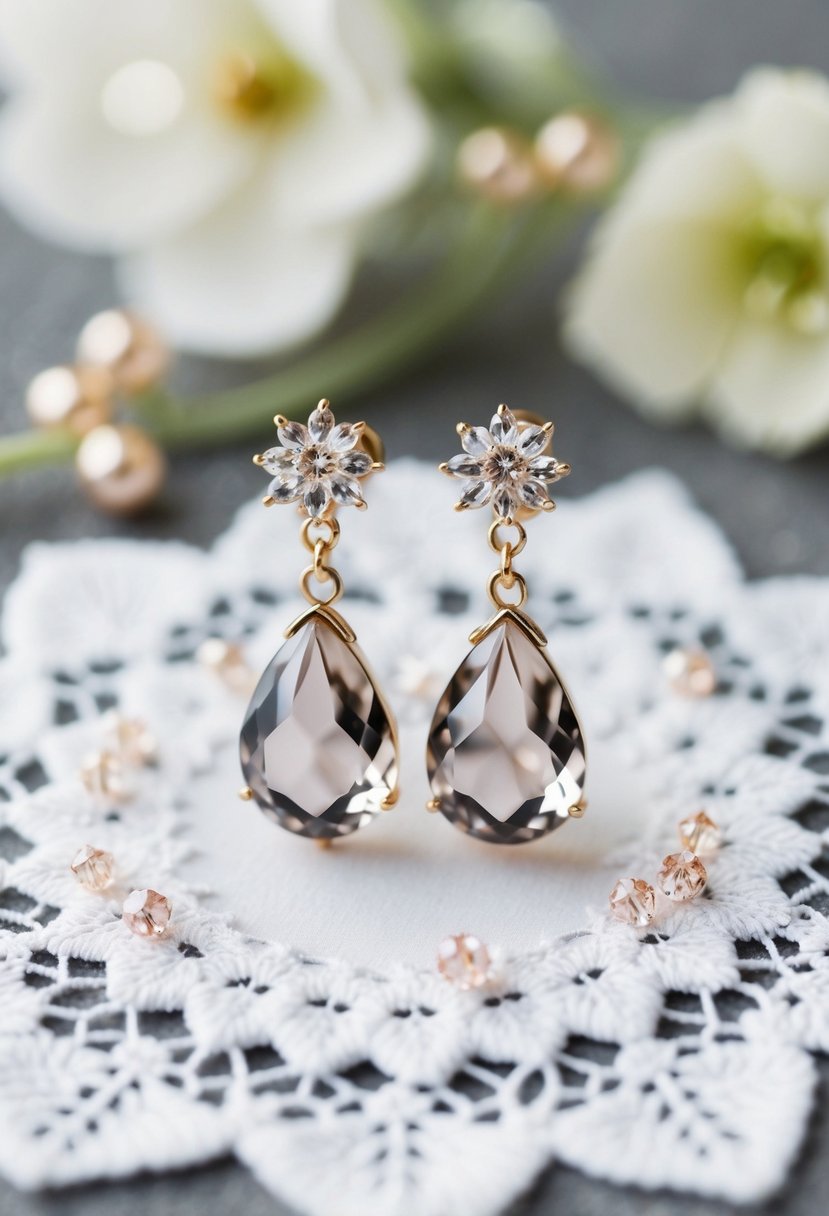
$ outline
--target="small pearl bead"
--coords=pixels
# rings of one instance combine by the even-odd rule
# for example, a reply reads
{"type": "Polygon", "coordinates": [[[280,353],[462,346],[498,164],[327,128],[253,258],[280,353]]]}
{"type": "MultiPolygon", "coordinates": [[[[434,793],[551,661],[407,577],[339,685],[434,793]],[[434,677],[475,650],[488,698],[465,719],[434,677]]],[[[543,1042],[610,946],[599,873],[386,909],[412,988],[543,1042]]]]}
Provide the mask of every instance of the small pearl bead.
{"type": "Polygon", "coordinates": [[[166,472],[166,462],[159,446],[145,432],[131,425],[106,426],[96,427],[84,437],[76,454],[76,467],[82,484],[88,496],[96,506],[111,514],[126,515],[137,513],[146,507],[156,498],[164,483],[166,472]]]}
{"type": "Polygon", "coordinates": [[[112,410],[112,377],[106,369],[91,367],[55,366],[41,372],[33,378],[26,391],[26,408],[32,423],[41,428],[67,427],[77,434],[82,435],[109,420],[112,410]]]}
{"type": "Polygon", "coordinates": [[[537,134],[535,142],[535,157],[540,173],[550,186],[575,194],[586,194],[602,190],[611,183],[618,167],[619,151],[616,137],[605,125],[593,117],[574,111],[559,114],[547,122],[537,134]]]}
{"type": "Polygon", "coordinates": [[[507,204],[521,202],[538,192],[538,177],[529,145],[516,133],[498,128],[483,128],[469,135],[460,146],[457,157],[458,171],[462,180],[477,192],[493,201],[507,204]]]}
{"type": "Polygon", "coordinates": [[[146,322],[123,310],[108,310],[95,315],[86,324],[80,334],[77,350],[79,362],[107,370],[112,376],[118,390],[128,395],[141,393],[157,384],[167,372],[170,361],[170,350],[160,334],[146,322]]]}

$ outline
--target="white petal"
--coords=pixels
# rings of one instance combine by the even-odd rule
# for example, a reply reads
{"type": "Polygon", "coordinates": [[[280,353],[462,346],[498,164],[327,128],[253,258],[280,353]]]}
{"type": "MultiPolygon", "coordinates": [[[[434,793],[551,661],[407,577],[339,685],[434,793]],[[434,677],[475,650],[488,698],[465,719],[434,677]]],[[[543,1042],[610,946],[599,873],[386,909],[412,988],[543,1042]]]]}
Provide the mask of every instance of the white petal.
{"type": "Polygon", "coordinates": [[[272,180],[279,213],[287,222],[322,223],[337,222],[392,203],[410,189],[425,168],[431,146],[431,132],[423,107],[406,88],[379,105],[351,107],[342,104],[336,93],[320,100],[304,119],[296,122],[273,146],[271,167],[272,180]]]}
{"type": "Polygon", "coordinates": [[[789,72],[772,69],[761,69],[751,73],[744,81],[737,95],[741,116],[743,143],[767,184],[773,191],[805,200],[824,201],[829,193],[829,82],[819,74],[805,71],[789,72]]]}
{"type": "Polygon", "coordinates": [[[0,122],[0,187],[5,203],[23,224],[56,241],[92,251],[119,251],[160,238],[198,219],[229,194],[252,169],[258,159],[258,141],[229,133],[194,109],[184,113],[166,133],[142,141],[117,134],[95,115],[78,114],[78,100],[54,91],[10,102],[0,122]]]}
{"type": "Polygon", "coordinates": [[[153,318],[177,347],[232,356],[258,355],[287,347],[314,334],[331,319],[349,286],[354,260],[354,242],[350,229],[288,232],[276,226],[260,190],[251,189],[213,217],[177,239],[130,259],[122,269],[126,292],[138,308],[153,318]]]}
{"type": "Polygon", "coordinates": [[[797,454],[829,434],[829,337],[815,338],[800,335],[782,322],[752,323],[746,322],[737,334],[714,385],[706,412],[723,432],[742,445],[763,448],[778,456],[797,454]]]}
{"type": "Polygon", "coordinates": [[[709,218],[721,223],[728,221],[741,222],[763,197],[765,184],[743,145],[738,114],[731,99],[710,102],[701,108],[691,120],[679,126],[670,127],[650,141],[619,203],[612,213],[615,222],[622,224],[635,218],[641,222],[648,218],[709,218]]]}
{"type": "Polygon", "coordinates": [[[377,0],[321,0],[299,6],[294,0],[257,0],[277,36],[316,78],[321,91],[315,106],[280,135],[273,153],[273,177],[282,215],[305,222],[340,220],[391,202],[408,190],[424,169],[431,147],[431,131],[425,108],[408,85],[401,36],[377,0]]]}
{"type": "Polygon", "coordinates": [[[599,232],[593,256],[574,290],[565,333],[572,348],[585,361],[597,365],[605,377],[647,409],[666,414],[682,414],[709,381],[721,357],[739,315],[741,283],[739,248],[729,229],[702,222],[650,222],[622,225],[613,219],[605,230],[599,232]]]}
{"type": "Polygon", "coordinates": [[[342,94],[360,97],[392,87],[404,78],[405,60],[402,43],[398,30],[375,0],[306,0],[305,4],[292,0],[256,0],[257,6],[283,45],[321,80],[334,80],[342,94]]]}
{"type": "Polygon", "coordinates": [[[152,0],[126,5],[108,0],[84,0],[73,3],[62,0],[0,0],[0,44],[3,66],[9,65],[12,78],[53,85],[66,79],[78,83],[111,71],[127,63],[147,58],[160,59],[182,68],[202,62],[207,54],[214,54],[218,43],[243,28],[250,30],[250,16],[241,17],[235,0],[152,0]]]}
{"type": "MultiPolygon", "coordinates": [[[[75,6],[47,4],[34,4],[40,23],[29,47],[20,33],[22,57],[27,61],[44,43],[44,57],[38,76],[7,105],[0,126],[0,189],[13,212],[26,224],[52,239],[92,250],[121,250],[156,239],[198,219],[226,197],[251,173],[264,142],[262,132],[223,122],[203,81],[210,67],[194,49],[201,46],[185,18],[202,27],[191,2],[181,10],[151,2],[144,20],[117,10],[124,29],[114,34],[112,20],[106,19],[100,2],[79,10],[75,6]],[[141,90],[141,63],[180,91],[158,117],[160,125],[143,135],[124,133],[105,112],[104,93],[113,73],[129,65],[139,68],[139,78],[130,88],[141,90]],[[65,64],[51,68],[51,60],[59,51],[39,26],[49,27],[44,14],[54,17],[59,32],[67,27],[57,11],[70,10],[75,24],[60,49],[65,64]]],[[[2,12],[8,22],[20,12],[16,3],[2,12]]],[[[147,97],[141,96],[142,113],[147,113],[147,97]]]]}

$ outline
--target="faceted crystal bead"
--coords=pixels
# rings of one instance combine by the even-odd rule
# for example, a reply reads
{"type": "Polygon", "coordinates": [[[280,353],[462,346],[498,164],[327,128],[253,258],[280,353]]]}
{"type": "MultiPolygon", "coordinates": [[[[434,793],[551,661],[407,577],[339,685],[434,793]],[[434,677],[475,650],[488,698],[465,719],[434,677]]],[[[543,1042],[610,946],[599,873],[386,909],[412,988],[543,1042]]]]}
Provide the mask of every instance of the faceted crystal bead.
{"type": "Polygon", "coordinates": [[[617,881],[609,897],[611,915],[620,922],[639,927],[645,927],[653,921],[655,913],[655,893],[653,887],[643,879],[625,878],[617,881]]]}
{"type": "Polygon", "coordinates": [[[172,905],[167,897],[151,889],[131,891],[123,903],[122,918],[127,927],[138,936],[151,938],[164,936],[168,930],[172,911],[172,905]]]}
{"type": "Polygon", "coordinates": [[[241,646],[218,637],[209,637],[198,647],[197,656],[200,663],[214,672],[228,689],[235,693],[249,695],[256,684],[255,675],[247,663],[241,646]]]}
{"type": "Polygon", "coordinates": [[[89,845],[84,845],[76,854],[70,865],[70,869],[80,884],[90,891],[100,892],[105,890],[112,885],[114,868],[114,857],[108,852],[89,845]]]}
{"type": "Polygon", "coordinates": [[[323,616],[315,615],[282,645],[264,672],[254,692],[245,717],[240,738],[240,756],[244,776],[261,810],[280,825],[295,834],[329,840],[350,834],[377,814],[396,786],[398,765],[394,731],[388,712],[357,650],[343,640],[323,616]]]}
{"type": "Polygon", "coordinates": [[[83,785],[96,803],[103,806],[115,803],[119,804],[129,802],[136,794],[135,784],[120,756],[108,750],[103,750],[88,758],[84,763],[80,774],[83,785]]]}
{"type": "Polygon", "coordinates": [[[580,802],[585,779],[585,754],[580,722],[559,678],[543,652],[514,620],[507,617],[468,653],[439,700],[427,745],[427,766],[432,789],[440,811],[461,830],[490,843],[515,844],[533,840],[557,828],[569,818],[569,809],[580,802]]]}
{"type": "Polygon", "coordinates": [[[438,948],[438,969],[444,978],[462,990],[469,990],[484,986],[492,977],[492,961],[486,945],[476,936],[469,934],[461,934],[445,938],[438,948]]]}
{"type": "Polygon", "coordinates": [[[682,820],[678,825],[679,836],[683,848],[697,855],[715,852],[720,847],[722,840],[722,833],[719,827],[703,810],[682,820]]]}
{"type": "Polygon", "coordinates": [[[717,684],[716,674],[712,661],[705,651],[679,647],[667,653],[663,661],[663,668],[668,679],[675,691],[681,695],[694,698],[710,696],[716,690],[717,684]]]}
{"type": "Polygon", "coordinates": [[[702,893],[707,881],[707,872],[703,864],[695,854],[687,849],[666,857],[657,876],[657,881],[660,888],[669,899],[678,902],[690,900],[702,893]]]}
{"type": "Polygon", "coordinates": [[[157,759],[157,742],[145,722],[139,719],[124,717],[116,711],[110,711],[104,715],[105,736],[107,748],[125,764],[134,767],[140,767],[152,764],[157,759]]]}

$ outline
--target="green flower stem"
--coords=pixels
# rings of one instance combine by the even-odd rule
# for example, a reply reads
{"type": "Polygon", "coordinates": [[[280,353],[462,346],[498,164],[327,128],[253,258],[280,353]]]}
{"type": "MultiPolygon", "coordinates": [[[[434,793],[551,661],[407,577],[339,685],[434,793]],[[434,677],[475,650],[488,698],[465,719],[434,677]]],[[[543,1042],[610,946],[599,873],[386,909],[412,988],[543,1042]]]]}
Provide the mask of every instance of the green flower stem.
{"type": "Polygon", "coordinates": [[[60,463],[70,458],[74,453],[78,440],[72,433],[64,430],[44,431],[37,430],[24,432],[0,439],[0,476],[8,475],[36,466],[60,463]]]}
{"type": "MultiPolygon", "coordinates": [[[[341,403],[397,375],[443,339],[516,276],[545,248],[574,209],[561,202],[546,203],[514,213],[481,204],[470,213],[462,236],[444,264],[396,305],[354,333],[311,351],[285,370],[227,392],[181,398],[157,392],[135,401],[134,414],[169,450],[214,445],[266,435],[273,412],[291,417],[306,412],[323,392],[341,403]]],[[[78,440],[69,433],[37,430],[0,440],[0,476],[63,461],[72,456],[78,440]]]]}
{"type": "Polygon", "coordinates": [[[553,209],[549,206],[518,220],[487,206],[471,213],[463,238],[444,264],[400,303],[354,333],[318,349],[286,369],[248,386],[189,401],[161,400],[145,414],[158,438],[168,447],[197,445],[265,433],[275,411],[287,416],[308,411],[321,395],[328,395],[339,404],[388,380],[420,357],[479,307],[485,298],[516,270],[521,250],[549,236],[553,209]]]}
{"type": "MultiPolygon", "coordinates": [[[[386,381],[414,363],[521,273],[544,246],[548,246],[574,208],[555,200],[514,212],[480,204],[468,217],[463,235],[443,264],[398,304],[354,333],[314,349],[287,368],[248,385],[216,394],[180,399],[159,392],[134,402],[134,413],[165,447],[171,450],[208,446],[266,435],[274,412],[290,416],[306,413],[323,393],[333,397],[338,405],[386,381]]],[[[0,440],[0,475],[67,460],[75,450],[76,438],[63,432],[36,431],[0,440]]]]}

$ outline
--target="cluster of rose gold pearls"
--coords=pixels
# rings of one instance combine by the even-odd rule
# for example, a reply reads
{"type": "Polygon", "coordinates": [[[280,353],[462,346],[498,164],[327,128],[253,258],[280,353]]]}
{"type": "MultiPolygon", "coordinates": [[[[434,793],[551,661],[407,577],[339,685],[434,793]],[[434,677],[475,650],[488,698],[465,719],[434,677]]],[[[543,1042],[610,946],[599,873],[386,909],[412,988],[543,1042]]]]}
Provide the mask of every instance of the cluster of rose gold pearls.
{"type": "Polygon", "coordinates": [[[589,195],[606,189],[614,180],[619,165],[620,153],[618,141],[611,129],[597,116],[576,110],[568,110],[551,117],[531,139],[515,129],[500,127],[481,128],[468,136],[460,145],[457,158],[459,176],[467,186],[490,201],[505,205],[515,204],[554,193],[575,196],[589,195]]]}
{"type": "Polygon", "coordinates": [[[47,368],[32,379],[26,393],[26,407],[34,426],[67,436],[68,441],[76,443],[75,466],[80,482],[94,505],[111,514],[130,515],[142,510],[154,500],[165,482],[166,464],[161,448],[147,432],[133,423],[118,420],[119,407],[139,398],[162,382],[170,363],[170,351],[161,336],[147,323],[125,310],[107,310],[92,317],[80,333],[74,363],[47,368]]]}
{"type": "MultiPolygon", "coordinates": [[[[123,716],[110,710],[103,718],[103,747],[84,763],[80,773],[81,780],[90,797],[101,805],[122,804],[131,800],[135,794],[134,778],[139,769],[155,763],[157,752],[155,739],[143,721],[123,716]]],[[[150,888],[132,890],[125,894],[118,889],[116,860],[110,852],[87,843],[80,847],[70,864],[70,869],[79,884],[89,893],[122,898],[122,921],[132,933],[145,938],[158,938],[166,935],[171,922],[172,904],[166,896],[150,888]]]]}

